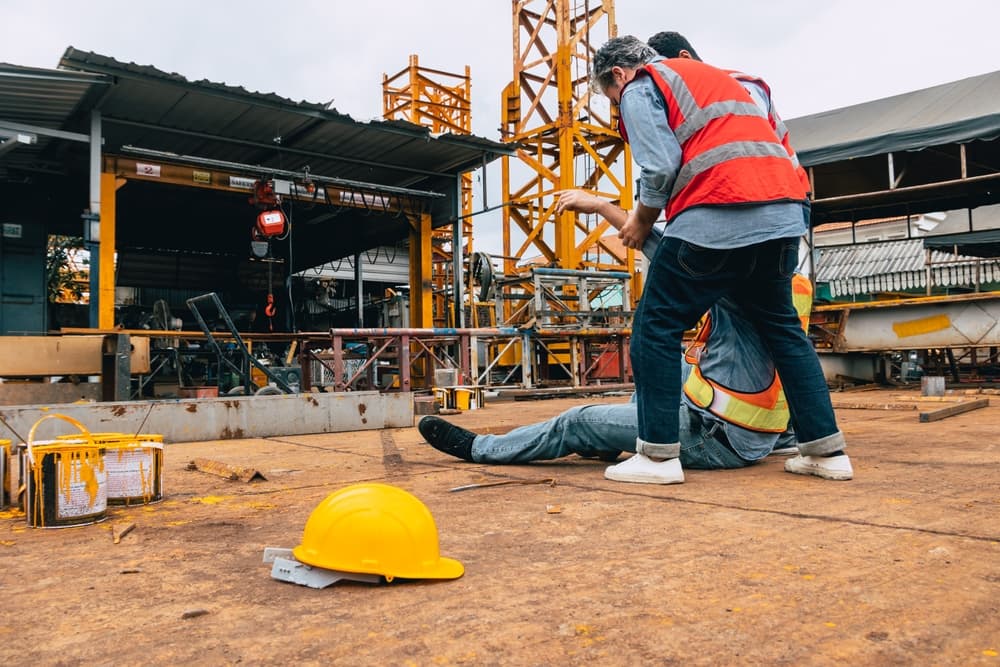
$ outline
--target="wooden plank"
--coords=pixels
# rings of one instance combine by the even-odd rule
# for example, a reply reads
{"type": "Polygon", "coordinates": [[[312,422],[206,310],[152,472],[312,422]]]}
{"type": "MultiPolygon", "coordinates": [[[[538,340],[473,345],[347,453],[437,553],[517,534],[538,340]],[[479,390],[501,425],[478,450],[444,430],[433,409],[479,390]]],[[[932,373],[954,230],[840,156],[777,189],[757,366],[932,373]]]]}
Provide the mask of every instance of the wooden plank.
{"type": "Polygon", "coordinates": [[[232,481],[242,481],[247,483],[258,480],[263,481],[267,480],[260,472],[253,468],[231,465],[218,461],[212,460],[205,458],[196,458],[187,464],[187,470],[195,470],[219,476],[232,481]]]}
{"type": "MultiPolygon", "coordinates": [[[[100,375],[102,368],[102,346],[103,336],[0,336],[0,377],[31,377],[57,375],[100,375]]],[[[131,373],[149,373],[149,339],[131,337],[131,373]]]]}
{"type": "Polygon", "coordinates": [[[916,410],[917,406],[912,403],[845,403],[835,402],[833,405],[834,409],[856,409],[879,410],[916,410]]]}
{"type": "Polygon", "coordinates": [[[957,404],[928,412],[921,412],[919,416],[919,421],[923,423],[935,421],[989,406],[989,399],[984,398],[957,404]]]}
{"type": "Polygon", "coordinates": [[[967,396],[921,396],[900,394],[893,397],[898,400],[921,402],[955,403],[967,400],[967,396]]]}

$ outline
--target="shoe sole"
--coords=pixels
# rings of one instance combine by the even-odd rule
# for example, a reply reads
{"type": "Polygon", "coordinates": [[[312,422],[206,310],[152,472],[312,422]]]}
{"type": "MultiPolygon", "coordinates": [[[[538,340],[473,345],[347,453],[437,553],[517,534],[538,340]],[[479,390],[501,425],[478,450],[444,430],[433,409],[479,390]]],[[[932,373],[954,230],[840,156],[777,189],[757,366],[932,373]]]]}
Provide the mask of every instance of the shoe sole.
{"type": "Polygon", "coordinates": [[[797,448],[791,447],[793,448],[787,448],[772,450],[769,454],[769,456],[788,456],[800,454],[797,448]]]}
{"type": "Polygon", "coordinates": [[[631,475],[609,474],[606,471],[605,478],[614,481],[632,483],[655,484],[667,485],[668,484],[678,484],[684,482],[684,477],[665,479],[662,477],[658,477],[643,475],[631,475]]]}
{"type": "Polygon", "coordinates": [[[849,472],[845,471],[830,471],[813,468],[790,468],[786,466],[785,471],[794,474],[810,476],[814,476],[833,481],[848,481],[853,479],[853,471],[849,472]]]}

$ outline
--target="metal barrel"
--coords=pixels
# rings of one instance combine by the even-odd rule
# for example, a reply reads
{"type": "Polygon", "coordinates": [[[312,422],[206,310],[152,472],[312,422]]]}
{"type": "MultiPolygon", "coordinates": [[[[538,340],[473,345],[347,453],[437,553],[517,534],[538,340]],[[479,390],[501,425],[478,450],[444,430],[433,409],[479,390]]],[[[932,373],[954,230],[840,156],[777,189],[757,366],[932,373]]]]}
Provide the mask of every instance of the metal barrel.
{"type": "Polygon", "coordinates": [[[21,476],[26,488],[24,506],[28,526],[51,528],[85,525],[102,521],[107,518],[107,473],[104,460],[104,449],[94,442],[88,430],[78,421],[64,415],[53,414],[44,416],[33,425],[21,453],[21,476]],[[72,439],[41,441],[35,440],[36,431],[43,422],[50,419],[61,419],[76,427],[81,432],[72,439]]]}

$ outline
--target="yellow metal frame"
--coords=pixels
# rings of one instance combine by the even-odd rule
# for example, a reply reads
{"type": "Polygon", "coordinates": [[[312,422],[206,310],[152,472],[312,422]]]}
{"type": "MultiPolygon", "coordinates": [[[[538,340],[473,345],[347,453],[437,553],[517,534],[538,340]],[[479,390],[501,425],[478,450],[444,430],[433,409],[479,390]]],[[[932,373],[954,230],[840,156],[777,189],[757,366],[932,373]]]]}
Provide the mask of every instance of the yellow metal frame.
{"type": "MultiPolygon", "coordinates": [[[[104,155],[101,179],[101,242],[99,248],[98,301],[98,329],[114,330],[116,222],[116,192],[129,180],[148,181],[245,194],[248,190],[231,186],[232,178],[245,176],[237,173],[155,161],[159,169],[154,177],[137,168],[138,160],[114,155],[104,155]]],[[[411,222],[411,239],[414,233],[413,229],[430,229],[430,215],[422,210],[424,205],[407,197],[388,197],[385,207],[386,213],[404,213],[411,222]]],[[[327,196],[339,206],[366,209],[371,206],[351,191],[324,184],[327,196]]],[[[417,243],[416,260],[411,249],[411,265],[430,262],[430,244],[417,243]]],[[[430,326],[429,314],[425,319],[423,312],[429,307],[420,303],[413,312],[426,324],[414,326],[430,326]]],[[[295,195],[298,199],[309,199],[306,194],[295,195]]],[[[421,269],[419,275],[429,274],[429,270],[421,269]]],[[[420,285],[422,280],[415,282],[410,283],[420,285]]]]}
{"type": "MultiPolygon", "coordinates": [[[[427,127],[434,133],[471,134],[471,84],[470,67],[466,65],[464,75],[421,67],[417,55],[410,55],[408,67],[391,76],[383,74],[383,117],[388,120],[404,120],[427,127]]],[[[452,230],[449,226],[432,231],[432,252],[433,326],[452,326],[456,324],[450,317],[452,312],[445,297],[453,276],[452,230]]],[[[472,205],[473,199],[471,172],[461,176],[461,200],[463,257],[471,256],[473,245],[472,205]]],[[[411,298],[423,300],[424,295],[415,293],[416,283],[411,290],[411,298]]],[[[469,303],[472,304],[470,283],[469,303]]]]}
{"type": "Polygon", "coordinates": [[[617,35],[612,0],[581,3],[568,0],[513,0],[514,78],[504,91],[501,128],[504,141],[518,143],[517,162],[506,156],[502,161],[505,208],[503,235],[504,274],[514,275],[525,261],[540,254],[542,264],[559,268],[628,271],[633,277],[631,291],[634,304],[642,288],[635,271],[635,251],[610,247],[601,239],[614,231],[606,221],[566,212],[558,216],[554,211],[557,191],[583,187],[628,209],[633,205],[631,153],[616,131],[616,110],[591,95],[587,82],[591,55],[608,39],[617,35]],[[531,174],[524,183],[516,184],[526,167],[531,174]]]}

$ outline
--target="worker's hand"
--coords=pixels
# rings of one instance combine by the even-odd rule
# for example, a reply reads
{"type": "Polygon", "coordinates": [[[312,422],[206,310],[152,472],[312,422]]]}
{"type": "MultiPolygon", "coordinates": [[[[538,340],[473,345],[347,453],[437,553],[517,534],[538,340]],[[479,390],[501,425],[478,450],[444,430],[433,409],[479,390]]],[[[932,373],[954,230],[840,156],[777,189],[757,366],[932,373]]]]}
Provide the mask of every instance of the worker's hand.
{"type": "Polygon", "coordinates": [[[604,200],[584,190],[575,189],[573,190],[565,190],[557,192],[558,198],[556,205],[556,213],[560,214],[565,211],[569,211],[590,214],[597,213],[604,200]]]}
{"type": "Polygon", "coordinates": [[[630,212],[626,221],[619,232],[619,236],[624,246],[637,250],[641,250],[644,243],[651,231],[653,224],[652,220],[648,223],[642,221],[635,211],[630,212]]]}

